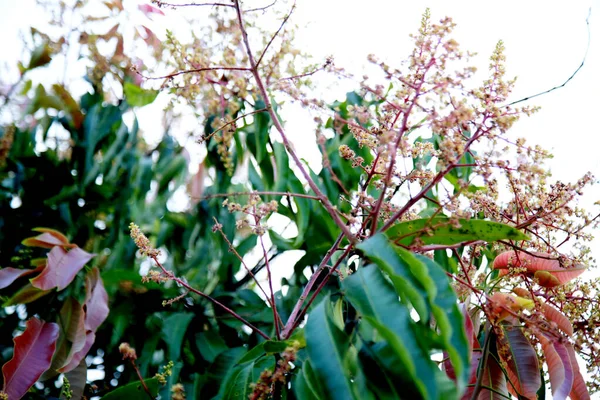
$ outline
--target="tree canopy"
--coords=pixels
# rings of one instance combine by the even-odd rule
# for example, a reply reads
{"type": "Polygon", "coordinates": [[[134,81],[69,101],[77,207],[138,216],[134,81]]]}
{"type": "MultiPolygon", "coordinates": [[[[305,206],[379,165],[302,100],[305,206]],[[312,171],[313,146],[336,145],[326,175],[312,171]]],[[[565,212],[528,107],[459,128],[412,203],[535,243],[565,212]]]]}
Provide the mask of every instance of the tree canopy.
{"type": "Polygon", "coordinates": [[[427,9],[412,35],[413,49],[399,66],[370,55],[375,75],[351,79],[357,87],[331,104],[317,97],[316,75],[349,80],[349,75],[330,58],[315,62],[294,47],[294,1],[255,6],[251,1],[175,4],[154,0],[135,6],[119,0],[99,2],[78,1],[44,5],[52,20],[46,30],[33,26],[25,43],[30,53],[17,63],[18,80],[2,83],[0,118],[0,359],[2,366],[0,399],[38,398],[287,399],[457,399],[544,398],[548,388],[555,399],[585,399],[600,389],[598,280],[581,276],[593,264],[588,245],[599,214],[579,207],[577,201],[594,179],[589,173],[569,183],[553,181],[544,164],[550,153],[508,133],[520,117],[537,111],[526,102],[515,104],[509,96],[516,82],[506,75],[503,42],[491,50],[488,79],[474,83],[470,57],[452,37],[453,19],[432,17],[427,9]],[[293,103],[309,110],[305,140],[315,142],[322,168],[313,168],[298,155],[281,110],[293,103]],[[149,27],[153,18],[200,9],[205,19],[169,30],[164,41],[149,27]],[[140,129],[139,120],[148,108],[161,115],[158,141],[140,129]],[[86,67],[82,76],[67,80],[53,73],[73,59],[86,67]]]}

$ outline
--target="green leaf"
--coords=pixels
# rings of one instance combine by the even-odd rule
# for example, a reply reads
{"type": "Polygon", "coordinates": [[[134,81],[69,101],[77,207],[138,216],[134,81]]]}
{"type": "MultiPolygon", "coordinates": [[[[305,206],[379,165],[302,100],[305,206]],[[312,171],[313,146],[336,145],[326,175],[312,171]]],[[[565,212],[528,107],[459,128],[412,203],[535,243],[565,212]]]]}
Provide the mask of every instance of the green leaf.
{"type": "Polygon", "coordinates": [[[357,361],[357,352],[350,342],[350,338],[339,327],[342,323],[341,319],[334,319],[331,301],[328,296],[316,306],[310,314],[305,330],[309,358],[316,374],[319,378],[328,398],[341,400],[362,399],[370,398],[369,393],[364,385],[364,377],[357,361]]]}
{"type": "Polygon", "coordinates": [[[162,329],[163,336],[168,348],[168,354],[169,360],[176,362],[180,359],[180,352],[183,339],[188,326],[194,316],[192,313],[180,312],[178,313],[174,313],[165,318],[162,329]]]}
{"type": "Polygon", "coordinates": [[[431,304],[432,312],[435,318],[441,338],[444,344],[444,348],[449,355],[453,367],[457,378],[457,385],[460,393],[468,381],[470,373],[469,366],[470,353],[468,341],[464,328],[464,318],[458,304],[458,299],[443,268],[434,261],[422,255],[416,255],[417,259],[422,262],[423,267],[427,269],[428,274],[436,285],[437,293],[431,304]]]}
{"type": "Polygon", "coordinates": [[[159,92],[158,90],[144,89],[134,84],[129,82],[125,82],[123,89],[126,101],[132,106],[142,107],[151,103],[155,100],[159,92]]]}
{"type": "Polygon", "coordinates": [[[378,268],[374,264],[360,269],[342,281],[342,287],[351,303],[366,321],[374,327],[389,345],[409,375],[409,379],[415,384],[424,398],[434,399],[438,397],[435,381],[437,367],[430,359],[428,353],[420,347],[413,328],[410,313],[407,307],[401,304],[393,287],[386,280],[378,268]]]}
{"type": "Polygon", "coordinates": [[[422,321],[429,321],[429,307],[427,303],[427,293],[423,285],[414,275],[405,261],[401,258],[385,236],[381,234],[377,234],[357,246],[369,259],[377,264],[390,278],[395,287],[396,292],[403,301],[411,303],[419,315],[422,321]]]}
{"type": "Polygon", "coordinates": [[[42,290],[35,287],[30,283],[27,283],[11,297],[2,304],[2,307],[6,307],[18,304],[27,304],[32,302],[52,292],[54,290],[42,290]]]}
{"type": "Polygon", "coordinates": [[[214,331],[210,330],[211,331],[201,332],[196,334],[196,344],[199,351],[203,358],[208,361],[212,363],[219,354],[228,349],[228,347],[222,337],[214,331]]]}
{"type": "Polygon", "coordinates": [[[440,217],[429,219],[419,219],[400,223],[395,225],[385,232],[386,236],[392,240],[396,244],[404,246],[410,246],[417,237],[425,245],[433,244],[446,245],[452,245],[470,241],[481,240],[488,242],[492,242],[503,239],[508,240],[529,240],[529,237],[524,234],[519,230],[511,226],[495,222],[475,219],[468,220],[464,219],[459,219],[460,227],[453,226],[451,219],[440,217]]]}
{"type": "MultiPolygon", "coordinates": [[[[102,400],[117,400],[121,399],[136,400],[147,400],[149,396],[147,394],[139,381],[136,381],[116,389],[106,395],[102,397],[102,400]]],[[[157,378],[153,378],[149,379],[145,379],[144,382],[152,395],[156,397],[158,395],[159,385],[157,378]]]]}

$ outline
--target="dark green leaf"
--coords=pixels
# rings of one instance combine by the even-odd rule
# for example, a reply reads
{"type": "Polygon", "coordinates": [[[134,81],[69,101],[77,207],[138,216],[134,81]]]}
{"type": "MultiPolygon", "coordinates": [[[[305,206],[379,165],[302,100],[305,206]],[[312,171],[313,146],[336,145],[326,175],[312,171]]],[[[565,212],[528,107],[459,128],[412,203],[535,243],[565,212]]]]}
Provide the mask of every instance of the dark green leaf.
{"type": "Polygon", "coordinates": [[[374,327],[388,344],[409,375],[408,379],[414,383],[424,398],[437,398],[435,379],[437,367],[430,359],[428,353],[421,348],[417,340],[408,308],[401,304],[393,287],[389,284],[376,266],[372,265],[360,269],[342,282],[342,287],[353,305],[365,320],[374,327]]]}
{"type": "MultiPolygon", "coordinates": [[[[136,381],[116,389],[112,391],[106,395],[102,397],[102,400],[117,400],[121,399],[136,400],[147,400],[149,396],[147,394],[139,381],[136,381]]],[[[157,378],[153,378],[149,379],[145,379],[144,381],[147,387],[150,391],[152,395],[156,397],[158,395],[159,385],[157,378]]]]}
{"type": "Polygon", "coordinates": [[[178,313],[174,313],[165,318],[162,329],[163,336],[168,348],[168,356],[169,360],[177,362],[180,358],[180,354],[183,338],[189,324],[194,316],[192,313],[180,312],[178,313]]]}

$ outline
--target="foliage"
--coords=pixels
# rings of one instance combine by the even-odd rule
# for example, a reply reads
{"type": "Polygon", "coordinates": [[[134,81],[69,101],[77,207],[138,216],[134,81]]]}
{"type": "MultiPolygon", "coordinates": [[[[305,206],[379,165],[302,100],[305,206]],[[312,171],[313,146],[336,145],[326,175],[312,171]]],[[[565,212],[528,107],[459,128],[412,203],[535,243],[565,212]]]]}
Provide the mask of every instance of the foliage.
{"type": "Polygon", "coordinates": [[[449,17],[434,24],[426,11],[406,63],[398,69],[370,56],[382,76],[367,77],[346,98],[329,105],[311,97],[310,77],[318,73],[347,76],[328,59],[314,66],[292,46],[294,34],[288,23],[296,5],[283,2],[254,10],[245,2],[186,5],[209,13],[212,23],[194,30],[189,43],[171,31],[163,44],[150,28],[129,21],[164,17],[171,5],[160,1],[131,8],[115,0],[102,3],[106,14],[96,15],[86,2],[58,5],[57,26],[67,17],[78,19],[79,51],[88,61],[87,92],[78,97],[66,82],[37,83],[34,76],[74,49],[67,37],[53,38],[32,28],[30,61],[19,63],[20,78],[3,97],[0,154],[0,287],[2,296],[0,354],[4,364],[2,395],[50,397],[267,399],[534,398],[549,384],[555,398],[586,398],[600,386],[596,376],[586,386],[575,354],[581,355],[590,374],[598,371],[597,323],[600,307],[593,297],[599,282],[578,279],[589,265],[588,230],[597,226],[596,218],[574,204],[593,177],[586,175],[574,184],[552,183],[542,164],[549,154],[507,134],[518,118],[536,109],[505,106],[514,82],[505,80],[502,42],[492,53],[489,77],[481,86],[469,87],[474,70],[451,36],[453,25],[449,17]],[[293,101],[312,110],[322,169],[313,171],[297,154],[278,110],[293,101]],[[139,122],[143,107],[153,107],[165,98],[163,135],[157,145],[145,140],[139,122]],[[189,116],[202,124],[197,136],[203,159],[191,175],[189,147],[174,132],[189,116]],[[263,13],[274,13],[282,22],[273,30],[259,22],[263,13]],[[280,282],[274,278],[278,268],[290,270],[280,282]],[[579,243],[568,251],[561,246],[571,238],[579,243]]]}

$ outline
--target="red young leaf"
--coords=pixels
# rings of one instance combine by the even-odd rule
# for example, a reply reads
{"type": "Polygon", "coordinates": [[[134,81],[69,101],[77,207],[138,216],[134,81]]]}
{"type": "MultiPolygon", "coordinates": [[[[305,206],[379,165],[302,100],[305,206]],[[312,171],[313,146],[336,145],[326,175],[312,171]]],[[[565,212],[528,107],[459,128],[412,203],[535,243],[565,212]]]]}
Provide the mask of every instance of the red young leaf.
{"type": "Polygon", "coordinates": [[[573,335],[573,327],[571,321],[562,313],[558,310],[552,306],[546,303],[542,303],[541,307],[545,317],[547,321],[556,323],[557,327],[569,336],[573,335]]]}
{"type": "Polygon", "coordinates": [[[567,268],[562,268],[558,260],[552,259],[551,255],[540,253],[533,255],[518,251],[508,251],[498,255],[494,261],[493,269],[500,269],[500,276],[506,275],[509,271],[509,267],[516,268],[526,268],[528,277],[535,277],[540,285],[546,287],[553,287],[564,284],[582,274],[586,268],[584,265],[580,264],[567,268]]]}
{"type": "Polygon", "coordinates": [[[48,256],[48,260],[47,267],[35,278],[31,280],[32,285],[40,289],[48,290],[56,287],[59,291],[64,289],[74,278],[75,276],[94,255],[86,252],[78,247],[75,247],[68,252],[57,246],[52,248],[48,256]]]}
{"type": "Polygon", "coordinates": [[[487,364],[483,373],[482,386],[483,386],[477,398],[479,400],[495,400],[506,399],[508,392],[506,378],[503,372],[495,358],[488,355],[487,364]],[[494,389],[495,391],[488,390],[487,387],[494,389]]]}
{"type": "Polygon", "coordinates": [[[59,372],[63,373],[68,372],[76,368],[85,357],[89,351],[93,344],[95,340],[95,332],[88,331],[86,335],[86,339],[83,348],[73,355],[69,363],[60,369],[59,368],[59,372]]]}
{"type": "Polygon", "coordinates": [[[461,400],[467,400],[471,399],[475,383],[476,385],[479,364],[482,356],[482,352],[477,341],[476,349],[471,353],[471,373],[469,379],[467,388],[465,392],[461,398],[461,400]]]}
{"type": "Polygon", "coordinates": [[[95,332],[100,325],[102,324],[109,314],[108,299],[108,295],[104,287],[98,268],[94,267],[86,276],[86,294],[85,305],[86,309],[85,326],[86,329],[95,332]]]}
{"type": "Polygon", "coordinates": [[[87,365],[84,359],[82,359],[78,366],[65,374],[65,375],[69,382],[72,393],[72,399],[82,399],[84,391],[86,385],[87,375],[87,365]]]}
{"type": "Polygon", "coordinates": [[[35,273],[43,269],[43,267],[38,267],[34,269],[23,269],[8,267],[0,269],[0,289],[7,287],[20,277],[35,273]]]}
{"type": "Polygon", "coordinates": [[[590,395],[582,375],[580,371],[578,363],[575,352],[572,346],[569,344],[566,348],[569,354],[570,359],[574,374],[574,380],[572,389],[570,393],[570,398],[573,400],[590,400],[590,395]]]}
{"type": "Polygon", "coordinates": [[[43,233],[39,235],[34,237],[28,238],[22,241],[22,245],[33,247],[51,248],[57,246],[72,247],[68,239],[65,235],[58,231],[52,229],[46,228],[35,228],[32,230],[43,233]]]}
{"type": "Polygon", "coordinates": [[[527,399],[537,399],[536,394],[541,385],[541,381],[539,369],[539,364],[536,352],[532,345],[524,335],[515,318],[511,317],[507,319],[508,323],[502,325],[504,334],[502,339],[498,338],[498,343],[499,355],[506,364],[507,375],[517,393],[527,399]],[[509,354],[504,354],[504,350],[508,350],[509,354]]]}
{"type": "Polygon", "coordinates": [[[555,340],[551,340],[542,334],[535,334],[540,342],[546,359],[550,380],[553,397],[556,400],[565,400],[571,391],[574,379],[574,372],[571,363],[570,357],[565,345],[555,340]]]}
{"type": "Polygon", "coordinates": [[[157,13],[164,16],[164,12],[158,8],[155,7],[149,4],[141,4],[137,7],[147,16],[148,16],[153,13],[157,13]]]}
{"type": "Polygon", "coordinates": [[[83,308],[78,301],[69,296],[65,301],[60,311],[60,318],[59,319],[61,331],[57,344],[57,348],[51,363],[50,367],[42,377],[42,379],[48,379],[58,375],[58,370],[70,363],[76,353],[80,351],[84,348],[86,339],[86,333],[84,325],[85,315],[83,308]]]}
{"type": "Polygon", "coordinates": [[[4,379],[4,386],[3,391],[7,394],[9,399],[14,400],[20,399],[39,378],[44,371],[50,366],[51,359],[56,347],[56,342],[59,332],[59,328],[57,324],[44,322],[36,318],[32,318],[26,322],[26,328],[23,334],[14,338],[15,347],[13,357],[2,367],[2,371],[4,379]]]}

